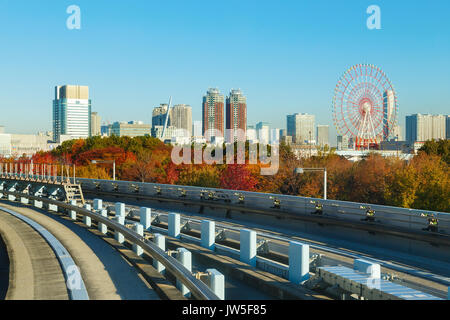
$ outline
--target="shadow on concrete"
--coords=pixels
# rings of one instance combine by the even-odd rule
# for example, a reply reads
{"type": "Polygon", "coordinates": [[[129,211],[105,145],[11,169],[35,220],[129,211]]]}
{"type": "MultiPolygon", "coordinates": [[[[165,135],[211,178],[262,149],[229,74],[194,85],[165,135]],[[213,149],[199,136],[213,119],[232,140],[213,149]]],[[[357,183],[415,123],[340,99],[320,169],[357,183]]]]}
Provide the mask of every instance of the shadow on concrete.
{"type": "Polygon", "coordinates": [[[61,217],[36,208],[16,203],[7,202],[6,204],[14,207],[30,209],[46,216],[60,223],[76,234],[90,248],[103,264],[106,271],[114,284],[121,299],[126,300],[143,300],[158,299],[155,293],[145,285],[138,275],[136,269],[132,266],[112,247],[99,237],[93,234],[87,229],[61,217]]]}
{"type": "Polygon", "coordinates": [[[6,296],[9,286],[9,271],[10,265],[9,258],[6,246],[0,234],[0,300],[5,300],[6,296]]]}

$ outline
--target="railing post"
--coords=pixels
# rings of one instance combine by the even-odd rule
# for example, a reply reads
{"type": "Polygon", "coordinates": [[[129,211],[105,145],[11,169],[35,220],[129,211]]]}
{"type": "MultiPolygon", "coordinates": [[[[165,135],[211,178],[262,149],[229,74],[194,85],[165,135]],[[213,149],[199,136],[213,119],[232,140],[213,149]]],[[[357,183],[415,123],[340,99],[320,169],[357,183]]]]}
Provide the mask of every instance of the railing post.
{"type": "MultiPolygon", "coordinates": [[[[14,195],[8,194],[7,199],[8,197],[8,201],[15,201],[16,199],[16,197],[14,195]]],[[[12,187],[7,191],[14,192],[16,191],[15,188],[15,187],[12,187]]]]}
{"type": "Polygon", "coordinates": [[[48,207],[48,209],[49,211],[58,212],[58,206],[54,204],[50,204],[49,202],[48,207]]]}
{"type": "Polygon", "coordinates": [[[150,208],[142,207],[140,209],[140,222],[143,226],[145,230],[149,230],[151,227],[151,210],[150,208]]]}
{"type": "Polygon", "coordinates": [[[179,238],[180,238],[180,215],[176,213],[169,213],[168,216],[168,234],[170,237],[179,238]]]}
{"type": "MultiPolygon", "coordinates": [[[[136,233],[142,237],[144,233],[144,229],[142,224],[138,223],[135,223],[133,228],[136,233]]],[[[137,254],[135,255],[141,256],[143,253],[143,248],[135,244],[132,245],[133,249],[133,251],[137,254]]]]}
{"type": "Polygon", "coordinates": [[[125,217],[125,204],[123,203],[116,203],[115,206],[115,213],[116,217],[118,216],[125,217]]]}
{"type": "Polygon", "coordinates": [[[215,249],[215,221],[203,220],[201,224],[201,246],[208,249],[213,250],[215,249]]]}
{"type": "MultiPolygon", "coordinates": [[[[77,212],[73,210],[69,210],[69,216],[72,220],[76,220],[77,218],[76,213],[77,212]]],[[[77,201],[75,200],[71,200],[70,203],[73,206],[77,206],[77,201]]]]}
{"type": "MultiPolygon", "coordinates": [[[[100,222],[98,224],[98,229],[102,234],[106,234],[107,232],[107,226],[104,224],[100,222]]],[[[102,209],[99,214],[103,217],[107,218],[107,211],[106,209],[102,209]]]]}
{"type": "MultiPolygon", "coordinates": [[[[83,219],[85,225],[89,227],[91,227],[91,217],[87,216],[84,216],[83,219]]],[[[91,211],[91,205],[89,204],[85,204],[84,206],[84,210],[85,209],[89,211],[91,211]]]]}
{"type": "MultiPolygon", "coordinates": [[[[163,235],[159,234],[155,234],[154,237],[153,241],[158,247],[164,251],[165,251],[165,238],[163,235]]],[[[160,262],[155,259],[153,259],[153,265],[158,272],[163,273],[165,269],[165,267],[160,262]]]]}
{"type": "Polygon", "coordinates": [[[289,244],[289,280],[296,284],[302,284],[309,279],[309,245],[298,242],[292,241],[289,244]]]}
{"type": "MultiPolygon", "coordinates": [[[[115,238],[120,244],[124,243],[125,239],[123,234],[117,231],[115,231],[115,238]]],[[[125,218],[122,216],[117,216],[113,219],[115,219],[115,221],[122,225],[124,225],[125,221],[125,218]]]]}
{"type": "MultiPolygon", "coordinates": [[[[184,248],[178,248],[177,251],[177,259],[185,268],[191,272],[192,272],[192,253],[184,248]]],[[[177,279],[177,287],[185,297],[190,297],[190,292],[185,285],[181,284],[183,283],[177,279]]]]}
{"type": "Polygon", "coordinates": [[[96,211],[102,210],[103,202],[102,204],[102,199],[94,199],[93,204],[93,209],[96,211]]]}
{"type": "Polygon", "coordinates": [[[257,245],[256,247],[257,233],[254,231],[245,229],[241,229],[240,234],[240,259],[241,261],[250,265],[256,268],[256,261],[257,245]]]}
{"type": "Polygon", "coordinates": [[[225,300],[225,279],[224,275],[215,269],[208,269],[206,270],[209,274],[209,286],[219,299],[224,300],[225,300]]]}

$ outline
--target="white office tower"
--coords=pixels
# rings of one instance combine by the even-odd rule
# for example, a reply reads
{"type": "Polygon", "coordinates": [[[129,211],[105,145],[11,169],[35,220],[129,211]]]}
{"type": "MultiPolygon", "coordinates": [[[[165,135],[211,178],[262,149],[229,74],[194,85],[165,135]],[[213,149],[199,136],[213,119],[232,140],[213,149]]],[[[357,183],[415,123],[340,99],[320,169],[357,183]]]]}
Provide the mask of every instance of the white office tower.
{"type": "Polygon", "coordinates": [[[91,136],[100,136],[101,134],[101,119],[97,112],[92,112],[91,115],[91,136]]]}
{"type": "Polygon", "coordinates": [[[314,129],[315,125],[315,116],[307,114],[301,114],[295,113],[297,114],[289,115],[287,117],[287,135],[293,137],[293,141],[297,144],[310,144],[315,143],[315,135],[316,133],[314,129]]]}
{"type": "Polygon", "coordinates": [[[55,86],[55,99],[53,102],[53,138],[56,143],[60,140],[61,135],[69,136],[73,139],[90,137],[91,133],[91,101],[89,98],[89,89],[87,86],[71,85],[55,86]]]}
{"type": "Polygon", "coordinates": [[[329,126],[327,125],[317,125],[317,145],[323,147],[326,145],[329,145],[329,126]]]}
{"type": "Polygon", "coordinates": [[[410,143],[419,142],[423,142],[429,140],[435,139],[437,140],[446,138],[446,116],[443,115],[416,114],[412,115],[406,116],[406,140],[410,143]]]}
{"type": "Polygon", "coordinates": [[[390,126],[394,123],[394,119],[392,119],[393,115],[393,112],[395,108],[395,96],[393,91],[392,90],[388,90],[383,93],[383,141],[389,141],[389,140],[393,135],[391,131],[392,129],[390,126]]]}
{"type": "Polygon", "coordinates": [[[270,136],[270,126],[268,123],[264,122],[259,122],[258,124],[257,122],[256,129],[257,133],[259,142],[261,144],[265,144],[265,145],[269,144],[270,136]]]}

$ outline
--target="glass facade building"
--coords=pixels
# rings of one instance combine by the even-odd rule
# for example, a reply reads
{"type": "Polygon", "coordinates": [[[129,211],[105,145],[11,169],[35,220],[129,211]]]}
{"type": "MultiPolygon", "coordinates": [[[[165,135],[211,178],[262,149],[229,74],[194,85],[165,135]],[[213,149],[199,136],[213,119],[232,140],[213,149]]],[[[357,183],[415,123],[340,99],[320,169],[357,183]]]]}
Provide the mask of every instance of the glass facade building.
{"type": "Polygon", "coordinates": [[[316,139],[315,137],[316,133],[314,129],[315,127],[315,116],[307,114],[301,114],[295,113],[297,114],[289,115],[287,117],[287,135],[292,136],[295,143],[298,144],[311,144],[315,143],[316,139]]]}
{"type": "Polygon", "coordinates": [[[74,139],[81,138],[87,138],[91,136],[91,101],[89,98],[89,89],[87,86],[69,85],[55,87],[55,98],[53,101],[53,138],[55,142],[59,141],[61,135],[67,135],[74,139]]]}

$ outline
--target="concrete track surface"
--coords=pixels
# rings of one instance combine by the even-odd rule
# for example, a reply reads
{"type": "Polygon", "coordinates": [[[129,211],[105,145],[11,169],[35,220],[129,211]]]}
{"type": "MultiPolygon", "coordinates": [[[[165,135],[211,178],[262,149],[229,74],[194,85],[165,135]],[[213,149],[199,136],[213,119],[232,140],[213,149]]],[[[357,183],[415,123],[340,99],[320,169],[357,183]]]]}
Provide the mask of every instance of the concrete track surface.
{"type": "Polygon", "coordinates": [[[1,210],[2,207],[12,210],[35,221],[55,236],[63,245],[73,258],[80,271],[91,300],[154,300],[159,298],[155,292],[143,279],[133,266],[128,263],[118,252],[104,241],[84,228],[57,216],[23,206],[0,203],[0,234],[5,244],[10,262],[9,283],[6,299],[17,300],[64,300],[69,298],[63,272],[53,251],[46,241],[32,228],[24,222],[1,210]]]}

